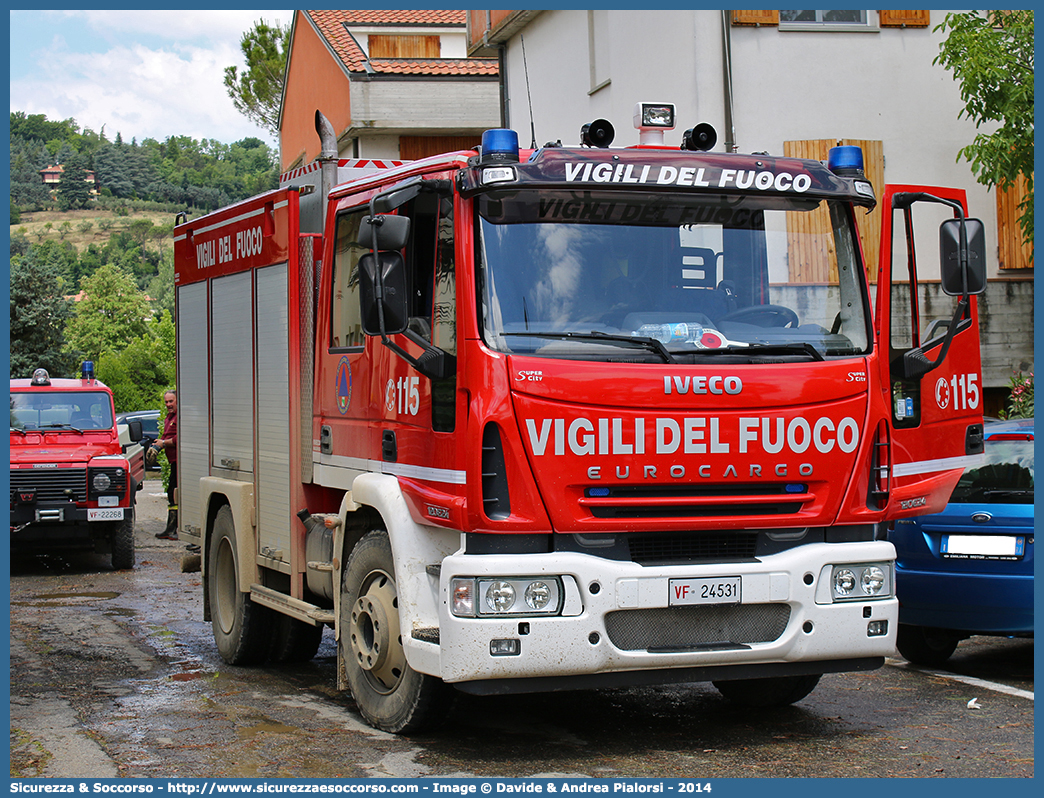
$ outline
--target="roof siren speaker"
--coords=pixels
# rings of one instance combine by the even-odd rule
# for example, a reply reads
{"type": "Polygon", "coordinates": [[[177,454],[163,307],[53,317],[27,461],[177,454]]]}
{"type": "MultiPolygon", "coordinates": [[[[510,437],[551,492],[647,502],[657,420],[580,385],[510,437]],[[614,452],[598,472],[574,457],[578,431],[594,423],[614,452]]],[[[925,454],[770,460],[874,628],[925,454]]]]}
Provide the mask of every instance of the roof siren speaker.
{"type": "Polygon", "coordinates": [[[681,148],[685,150],[704,151],[710,150],[716,144],[717,138],[714,128],[709,123],[701,123],[684,132],[682,141],[681,148]]]}
{"type": "Polygon", "coordinates": [[[596,119],[593,122],[583,125],[581,129],[581,144],[590,147],[606,148],[610,145],[614,138],[615,134],[614,128],[610,122],[604,119],[596,119]]]}

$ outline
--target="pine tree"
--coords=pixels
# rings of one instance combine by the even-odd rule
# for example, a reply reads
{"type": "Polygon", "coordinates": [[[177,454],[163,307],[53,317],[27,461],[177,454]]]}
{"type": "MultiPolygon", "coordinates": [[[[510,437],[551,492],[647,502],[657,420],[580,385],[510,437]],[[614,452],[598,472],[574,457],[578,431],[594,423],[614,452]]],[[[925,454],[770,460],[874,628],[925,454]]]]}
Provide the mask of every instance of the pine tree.
{"type": "Polygon", "coordinates": [[[69,312],[69,301],[62,296],[63,285],[62,266],[43,249],[34,247],[24,256],[12,258],[10,268],[10,378],[29,377],[35,368],[46,368],[52,376],[63,376],[71,373],[75,365],[75,358],[66,352],[65,327],[69,312]]]}
{"type": "Polygon", "coordinates": [[[57,188],[57,198],[60,209],[64,211],[86,207],[90,201],[90,192],[92,185],[89,181],[88,170],[85,157],[78,155],[73,155],[64,165],[64,169],[57,188]]]}

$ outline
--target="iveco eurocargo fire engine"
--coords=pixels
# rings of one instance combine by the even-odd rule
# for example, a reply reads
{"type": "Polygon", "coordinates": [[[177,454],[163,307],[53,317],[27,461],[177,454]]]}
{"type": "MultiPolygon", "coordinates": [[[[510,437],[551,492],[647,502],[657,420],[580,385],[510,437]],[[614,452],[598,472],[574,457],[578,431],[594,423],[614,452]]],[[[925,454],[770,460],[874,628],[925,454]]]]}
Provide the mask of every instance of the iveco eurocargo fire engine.
{"type": "Polygon", "coordinates": [[[639,146],[612,148],[608,121],[583,126],[581,145],[521,149],[513,130],[487,130],[480,148],[406,163],[339,161],[330,123],[315,113],[323,152],[315,163],[286,175],[281,188],[176,226],[181,536],[202,548],[204,607],[222,657],[234,665],[313,657],[325,625],[337,635],[338,677],[370,724],[394,732],[411,731],[442,715],[453,689],[480,694],[711,680],[728,698],[751,704],[790,703],[807,695],[822,673],[874,669],[895,647],[894,549],[878,531],[890,519],[940,510],[960,473],[983,450],[976,295],[984,286],[984,235],[959,190],[918,186],[886,187],[879,201],[855,147],[837,147],[825,162],[757,154],[714,153],[712,129],[698,125],[669,147],[663,134],[675,126],[672,104],[638,104],[639,146]],[[939,256],[943,287],[955,299],[934,322],[919,290],[914,218],[934,207],[928,259],[939,256]],[[880,201],[885,207],[875,289],[864,260],[859,221],[880,201]]]}

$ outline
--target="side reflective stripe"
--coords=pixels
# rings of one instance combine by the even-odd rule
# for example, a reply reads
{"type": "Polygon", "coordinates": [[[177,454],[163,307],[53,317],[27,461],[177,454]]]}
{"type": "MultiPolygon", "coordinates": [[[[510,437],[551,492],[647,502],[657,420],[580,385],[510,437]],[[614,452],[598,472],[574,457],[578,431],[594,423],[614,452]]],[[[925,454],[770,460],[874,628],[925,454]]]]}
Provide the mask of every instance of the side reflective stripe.
{"type": "Polygon", "coordinates": [[[313,462],[320,465],[381,473],[432,482],[462,485],[466,484],[466,472],[454,470],[433,468],[399,463],[389,463],[358,458],[333,455],[319,455],[318,459],[313,458],[313,462]]]}
{"type": "Polygon", "coordinates": [[[897,477],[908,476],[980,466],[984,464],[985,458],[983,454],[973,455],[897,464],[893,468],[893,475],[897,477]]]}

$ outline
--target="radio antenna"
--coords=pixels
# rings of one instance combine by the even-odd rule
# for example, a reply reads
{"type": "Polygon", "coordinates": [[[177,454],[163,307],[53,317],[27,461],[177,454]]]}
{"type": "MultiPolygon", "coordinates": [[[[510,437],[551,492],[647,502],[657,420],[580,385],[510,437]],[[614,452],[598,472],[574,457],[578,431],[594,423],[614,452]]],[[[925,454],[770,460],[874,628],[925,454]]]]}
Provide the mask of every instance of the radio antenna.
{"type": "Polygon", "coordinates": [[[531,129],[532,143],[531,145],[532,149],[537,149],[537,143],[535,133],[535,126],[533,117],[533,113],[527,62],[524,43],[524,36],[520,33],[520,38],[522,49],[523,60],[527,95],[529,106],[531,129]]]}

